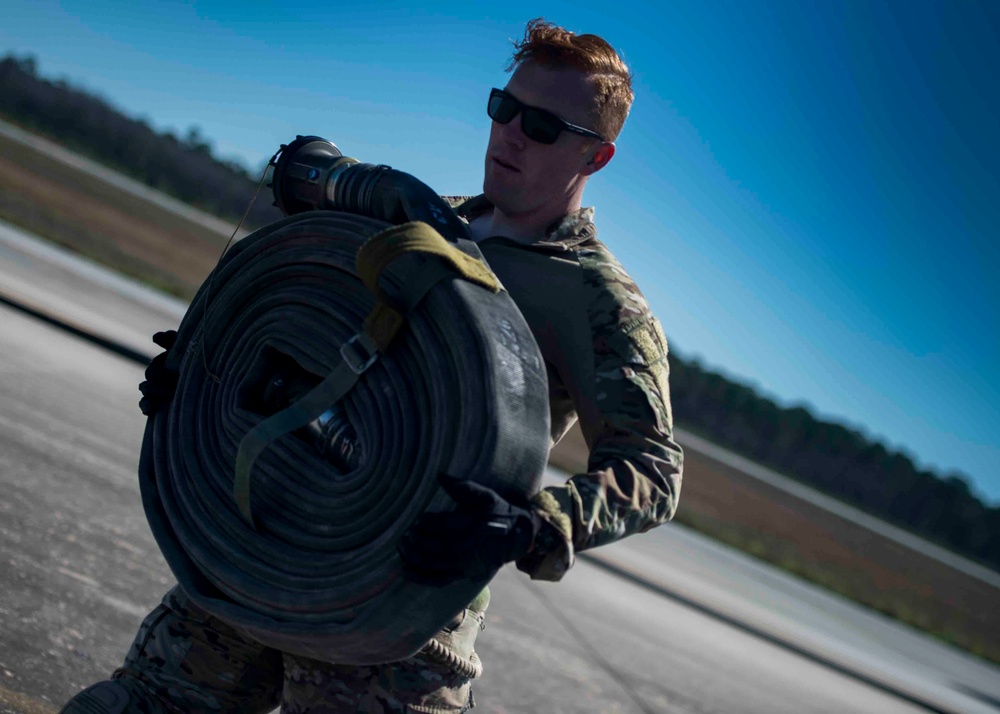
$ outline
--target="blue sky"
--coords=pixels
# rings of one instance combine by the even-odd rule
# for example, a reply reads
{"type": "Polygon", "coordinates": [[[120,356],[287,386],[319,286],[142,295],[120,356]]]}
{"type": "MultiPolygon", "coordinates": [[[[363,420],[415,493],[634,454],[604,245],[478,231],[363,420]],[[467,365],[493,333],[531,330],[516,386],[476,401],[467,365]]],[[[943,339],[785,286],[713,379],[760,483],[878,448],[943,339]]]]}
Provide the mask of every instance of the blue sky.
{"type": "Polygon", "coordinates": [[[618,47],[635,72],[636,101],[612,164],[590,182],[584,202],[596,205],[600,234],[643,288],[677,352],[756,387],[785,405],[804,404],[820,417],[839,420],[910,454],[920,466],[965,473],[978,495],[1000,504],[1000,230],[1000,3],[850,0],[635,3],[423,3],[171,2],[4,0],[0,52],[34,53],[42,75],[66,78],[107,98],[126,112],[182,134],[195,125],[222,156],[237,158],[255,169],[295,134],[318,134],[336,142],[346,154],[413,173],[442,193],[478,193],[489,121],[484,110],[489,87],[504,85],[511,38],[520,37],[526,20],[540,15],[580,32],[597,32],[618,47]]]}

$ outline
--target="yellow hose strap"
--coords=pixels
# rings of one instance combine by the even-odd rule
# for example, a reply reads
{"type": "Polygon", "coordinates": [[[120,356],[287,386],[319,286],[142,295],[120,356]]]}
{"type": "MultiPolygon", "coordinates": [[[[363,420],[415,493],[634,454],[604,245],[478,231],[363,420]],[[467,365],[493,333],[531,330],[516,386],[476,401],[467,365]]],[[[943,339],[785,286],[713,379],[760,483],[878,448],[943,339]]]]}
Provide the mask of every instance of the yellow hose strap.
{"type": "Polygon", "coordinates": [[[378,283],[381,271],[394,260],[407,253],[420,253],[442,259],[427,262],[415,284],[406,285],[404,296],[410,307],[415,306],[431,287],[442,279],[457,276],[497,293],[501,288],[498,279],[483,262],[466,254],[444,239],[439,232],[426,223],[417,221],[394,226],[373,236],[357,251],[356,272],[366,286],[376,297],[378,302],[365,321],[364,330],[383,352],[406,320],[399,309],[390,303],[378,283]]]}
{"type": "Polygon", "coordinates": [[[359,250],[357,256],[357,274],[372,293],[379,296],[378,278],[382,269],[396,258],[407,252],[414,251],[441,257],[463,278],[495,292],[501,289],[500,283],[490,269],[481,261],[466,254],[447,241],[429,224],[422,222],[408,222],[388,229],[372,237],[359,250]]]}
{"type": "Polygon", "coordinates": [[[272,442],[285,435],[303,427],[326,411],[354,386],[360,374],[348,359],[342,359],[324,380],[296,402],[260,422],[245,435],[240,443],[235,464],[234,497],[241,513],[249,524],[254,525],[250,500],[251,476],[254,461],[272,442]]]}
{"type": "Polygon", "coordinates": [[[341,360],[323,381],[298,401],[257,424],[241,440],[236,458],[233,491],[239,510],[248,523],[253,524],[250,496],[253,464],[270,443],[285,435],[303,427],[326,411],[352,388],[360,376],[375,360],[379,352],[385,351],[405,321],[403,313],[388,302],[378,282],[381,271],[395,259],[407,253],[416,252],[442,258],[427,263],[414,283],[405,286],[404,297],[410,309],[415,306],[439,280],[457,276],[498,293],[502,289],[498,279],[484,263],[464,253],[448,242],[431,226],[423,222],[410,222],[383,231],[373,236],[359,249],[356,261],[357,273],[365,285],[376,297],[376,305],[365,319],[363,331],[342,346],[341,360]]]}

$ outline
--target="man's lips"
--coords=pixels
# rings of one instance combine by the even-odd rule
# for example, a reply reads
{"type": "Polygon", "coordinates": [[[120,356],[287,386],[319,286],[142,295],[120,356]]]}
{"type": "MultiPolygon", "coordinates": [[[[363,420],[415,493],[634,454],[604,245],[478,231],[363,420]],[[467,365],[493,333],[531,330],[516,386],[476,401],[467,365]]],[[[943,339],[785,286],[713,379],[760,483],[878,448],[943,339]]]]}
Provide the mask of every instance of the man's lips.
{"type": "Polygon", "coordinates": [[[494,162],[495,162],[503,168],[507,170],[516,172],[520,172],[520,169],[508,162],[496,156],[492,156],[494,162]]]}

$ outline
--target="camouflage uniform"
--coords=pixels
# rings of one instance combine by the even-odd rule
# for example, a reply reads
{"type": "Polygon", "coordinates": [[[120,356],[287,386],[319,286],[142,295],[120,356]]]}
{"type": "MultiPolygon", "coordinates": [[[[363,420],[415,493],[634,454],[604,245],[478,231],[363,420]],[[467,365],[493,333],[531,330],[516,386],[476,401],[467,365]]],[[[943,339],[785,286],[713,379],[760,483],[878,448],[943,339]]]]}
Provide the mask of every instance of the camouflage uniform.
{"type": "Polygon", "coordinates": [[[75,714],[141,712],[145,714],[175,714],[201,712],[264,714],[281,705],[282,714],[407,713],[459,714],[475,706],[470,684],[483,672],[473,648],[476,636],[483,627],[486,602],[479,598],[453,620],[420,653],[403,661],[374,666],[337,665],[288,654],[265,646],[195,606],[178,586],[167,593],[161,604],[145,618],[123,664],[112,676],[112,682],[103,682],[79,694],[63,710],[75,714]]]}
{"type": "MultiPolygon", "coordinates": [[[[667,341],[636,285],[597,237],[592,208],[582,208],[551,227],[543,239],[530,244],[501,237],[486,237],[478,246],[526,319],[545,359],[548,375],[553,445],[579,420],[590,451],[588,472],[571,477],[564,485],[545,487],[533,500],[544,522],[531,552],[516,563],[534,579],[559,580],[573,564],[575,553],[649,529],[672,518],[681,488],[682,451],[673,439],[668,383],[667,341]]],[[[318,662],[269,649],[200,610],[176,587],[144,622],[124,664],[115,674],[115,681],[131,694],[131,710],[154,713],[183,711],[266,712],[280,703],[285,714],[341,712],[462,712],[474,706],[470,684],[482,671],[472,645],[482,625],[488,590],[417,655],[401,662],[361,667],[318,662]]],[[[471,221],[492,207],[481,195],[470,199],[448,199],[460,215],[471,221]]]]}
{"type": "MultiPolygon", "coordinates": [[[[516,563],[534,579],[559,580],[572,565],[576,552],[608,543],[668,521],[675,512],[681,488],[682,451],[674,440],[668,381],[667,342],[659,322],[651,313],[644,297],[618,261],[597,238],[593,208],[581,208],[550,227],[544,239],[529,244],[502,237],[488,237],[478,242],[480,250],[523,314],[539,346],[547,367],[553,444],[559,441],[578,417],[589,449],[588,472],[575,475],[562,485],[546,487],[533,499],[545,522],[531,552],[516,563]]],[[[471,221],[493,208],[484,195],[468,199],[448,198],[458,214],[471,221]]]]}

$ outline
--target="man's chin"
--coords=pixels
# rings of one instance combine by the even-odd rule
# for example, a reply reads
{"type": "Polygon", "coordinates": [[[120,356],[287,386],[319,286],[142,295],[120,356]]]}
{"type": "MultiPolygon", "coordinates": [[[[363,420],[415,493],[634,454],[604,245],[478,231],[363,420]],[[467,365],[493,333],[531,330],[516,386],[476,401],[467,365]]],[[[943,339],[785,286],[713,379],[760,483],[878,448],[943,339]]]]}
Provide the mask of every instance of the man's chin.
{"type": "Polygon", "coordinates": [[[517,213],[517,206],[516,202],[510,200],[510,197],[505,192],[493,190],[484,187],[484,196],[497,210],[506,215],[512,215],[517,213]]]}
{"type": "Polygon", "coordinates": [[[520,212],[524,201],[520,199],[516,192],[505,186],[502,182],[492,181],[488,177],[484,182],[483,191],[484,195],[490,202],[494,206],[506,215],[512,215],[520,212]]]}

